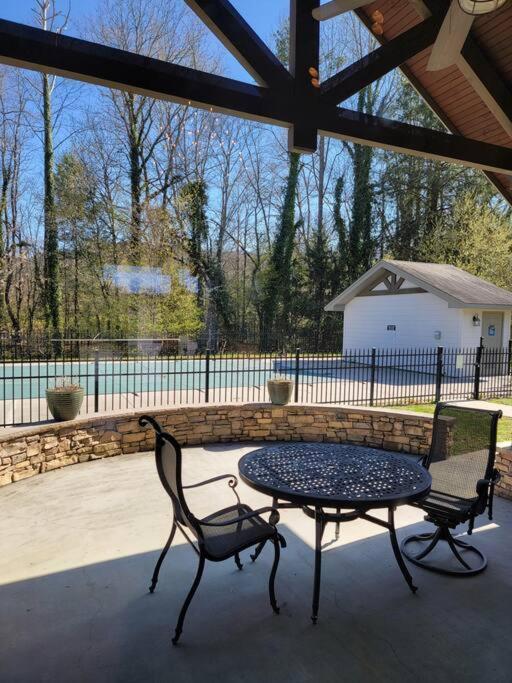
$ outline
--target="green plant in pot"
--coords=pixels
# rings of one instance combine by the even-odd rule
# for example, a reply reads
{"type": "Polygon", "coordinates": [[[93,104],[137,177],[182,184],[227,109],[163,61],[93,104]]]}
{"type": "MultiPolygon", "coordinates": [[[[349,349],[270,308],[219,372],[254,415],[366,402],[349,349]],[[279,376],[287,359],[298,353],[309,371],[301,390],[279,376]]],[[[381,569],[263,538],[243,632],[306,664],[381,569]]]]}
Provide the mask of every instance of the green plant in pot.
{"type": "Polygon", "coordinates": [[[54,419],[58,421],[72,420],[78,415],[84,398],[84,390],[80,385],[71,383],[65,378],[60,378],[56,383],[54,387],[46,389],[46,397],[49,410],[54,419]]]}
{"type": "Polygon", "coordinates": [[[267,386],[270,397],[272,403],[278,405],[286,405],[291,399],[294,383],[293,381],[284,377],[277,376],[267,381],[267,386]]]}

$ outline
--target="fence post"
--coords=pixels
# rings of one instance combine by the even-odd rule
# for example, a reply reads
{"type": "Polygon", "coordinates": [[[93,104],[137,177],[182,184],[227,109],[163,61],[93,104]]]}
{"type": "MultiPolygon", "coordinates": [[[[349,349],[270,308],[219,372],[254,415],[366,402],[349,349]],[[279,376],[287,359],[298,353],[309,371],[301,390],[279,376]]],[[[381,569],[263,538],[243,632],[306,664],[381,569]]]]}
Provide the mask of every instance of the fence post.
{"type": "Polygon", "coordinates": [[[473,396],[474,400],[479,400],[480,396],[480,382],[481,362],[483,347],[483,339],[481,338],[479,347],[477,348],[476,357],[475,367],[474,382],[474,387],[473,396]]]}
{"type": "Polygon", "coordinates": [[[94,358],[94,412],[99,412],[99,349],[96,348],[94,358]]]}
{"type": "Polygon", "coordinates": [[[299,400],[299,381],[300,373],[299,375],[300,359],[300,348],[297,347],[295,357],[295,375],[294,396],[294,400],[297,404],[299,400]]]}
{"type": "Polygon", "coordinates": [[[207,347],[205,355],[205,402],[208,403],[209,401],[210,377],[210,349],[207,347]]]}
{"type": "Polygon", "coordinates": [[[370,406],[374,406],[374,397],[375,379],[376,357],[376,348],[373,346],[371,354],[371,361],[370,384],[370,406]]]}
{"type": "Polygon", "coordinates": [[[435,399],[436,404],[441,401],[442,384],[443,362],[443,349],[442,345],[437,347],[436,370],[436,376],[435,399]]]}
{"type": "Polygon", "coordinates": [[[507,365],[508,375],[512,374],[512,337],[508,342],[508,352],[507,365]]]}

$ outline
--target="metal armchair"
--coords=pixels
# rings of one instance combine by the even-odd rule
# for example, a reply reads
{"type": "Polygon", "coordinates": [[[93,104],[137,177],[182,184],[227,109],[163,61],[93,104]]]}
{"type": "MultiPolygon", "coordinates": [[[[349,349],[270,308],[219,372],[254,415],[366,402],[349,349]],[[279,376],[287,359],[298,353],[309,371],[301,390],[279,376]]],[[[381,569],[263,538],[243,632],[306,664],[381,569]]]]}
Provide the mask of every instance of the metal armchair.
{"type": "Polygon", "coordinates": [[[406,558],[418,566],[440,573],[458,576],[471,576],[481,572],[487,567],[487,559],[479,549],[452,535],[449,529],[454,529],[460,524],[468,522],[468,535],[472,534],[475,518],[487,511],[492,520],[494,488],[499,479],[499,473],[494,467],[496,447],[497,424],[502,415],[501,411],[490,411],[463,406],[439,403],[435,411],[432,441],[430,451],[423,461],[423,465],[428,468],[432,477],[432,488],[428,496],[415,504],[427,513],[425,520],[431,522],[438,528],[433,532],[409,536],[402,543],[401,549],[406,558]],[[426,560],[440,541],[445,541],[458,562],[457,569],[426,560]],[[468,560],[473,557],[473,564],[468,560]]]}
{"type": "Polygon", "coordinates": [[[238,483],[237,476],[229,474],[217,476],[198,483],[184,486],[181,478],[182,460],[181,447],[171,435],[164,431],[158,422],[150,416],[144,415],[138,420],[142,428],[150,424],[156,432],[155,456],[157,471],[162,484],[172,501],[173,515],[170,535],[159,557],[154,570],[149,591],[153,593],[157,584],[161,566],[178,528],[199,557],[199,564],[194,581],[180,612],[172,643],[176,645],[182,632],[185,616],[200,582],[206,560],[217,562],[233,557],[237,567],[241,570],[243,566],[240,560],[240,552],[248,548],[270,541],[274,544],[274,560],[269,579],[269,592],[271,605],[274,612],[279,613],[275,595],[275,578],[280,557],[280,547],[285,547],[286,543],[276,526],[279,520],[278,508],[268,506],[254,510],[241,502],[236,489],[238,483]],[[188,507],[183,491],[208,485],[226,479],[236,498],[236,504],[200,519],[195,517],[188,507]],[[270,513],[268,522],[260,516],[266,513],[270,513]]]}

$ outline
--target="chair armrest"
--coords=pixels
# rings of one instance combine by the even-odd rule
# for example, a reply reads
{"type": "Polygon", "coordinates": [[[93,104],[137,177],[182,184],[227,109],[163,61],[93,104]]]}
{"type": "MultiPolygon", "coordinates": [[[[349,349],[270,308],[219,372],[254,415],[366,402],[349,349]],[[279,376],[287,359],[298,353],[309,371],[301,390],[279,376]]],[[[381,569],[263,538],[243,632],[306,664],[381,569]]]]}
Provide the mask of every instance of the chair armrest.
{"type": "Polygon", "coordinates": [[[145,427],[150,424],[158,434],[162,434],[163,430],[161,426],[157,420],[151,416],[147,415],[144,415],[139,418],[138,422],[141,427],[145,427]]]}
{"type": "Polygon", "coordinates": [[[188,489],[200,487],[212,483],[226,479],[228,479],[228,485],[233,491],[239,505],[241,503],[240,498],[236,490],[238,483],[238,479],[235,475],[231,474],[224,474],[193,484],[182,486],[183,489],[188,489]]]}
{"type": "Polygon", "coordinates": [[[270,506],[266,506],[258,509],[223,522],[207,522],[200,520],[198,522],[202,525],[216,527],[221,527],[230,526],[238,523],[247,520],[265,513],[270,512],[269,522],[272,526],[276,526],[280,519],[280,516],[277,508],[270,506]]]}
{"type": "Polygon", "coordinates": [[[230,483],[229,481],[228,484],[231,488],[233,488],[238,485],[238,479],[235,475],[231,474],[224,474],[196,483],[182,486],[183,489],[187,489],[194,488],[209,484],[218,481],[226,479],[230,479],[230,483]]]}
{"type": "Polygon", "coordinates": [[[492,480],[486,479],[480,479],[477,483],[476,488],[476,492],[479,498],[481,498],[487,496],[488,491],[490,486],[491,486],[492,480]]]}

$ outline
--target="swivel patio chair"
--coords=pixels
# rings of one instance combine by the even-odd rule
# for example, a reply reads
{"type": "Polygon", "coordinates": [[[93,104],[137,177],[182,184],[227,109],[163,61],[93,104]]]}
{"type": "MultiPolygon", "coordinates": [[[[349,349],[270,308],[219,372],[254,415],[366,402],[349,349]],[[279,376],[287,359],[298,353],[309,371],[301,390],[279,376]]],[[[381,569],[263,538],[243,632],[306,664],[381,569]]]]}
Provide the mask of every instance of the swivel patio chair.
{"type": "Polygon", "coordinates": [[[138,420],[142,428],[150,424],[156,432],[155,456],[157,469],[162,485],[172,500],[173,518],[170,534],[156,564],[149,589],[152,594],[157,584],[160,569],[173,540],[176,530],[178,528],[199,557],[199,564],[195,578],[180,612],[172,643],[176,645],[182,632],[185,616],[200,582],[206,560],[217,562],[233,557],[237,567],[241,570],[243,566],[240,560],[240,551],[270,540],[274,546],[274,559],[269,580],[269,589],[270,601],[273,611],[278,615],[279,609],[276,601],[274,583],[280,556],[280,547],[286,547],[286,542],[276,527],[279,520],[278,510],[274,507],[264,507],[254,510],[241,502],[236,489],[238,481],[236,476],[229,474],[217,476],[195,484],[184,486],[181,479],[182,457],[180,445],[170,434],[166,433],[154,418],[144,415],[138,420]],[[199,519],[189,509],[183,493],[184,489],[192,489],[216,482],[226,479],[236,498],[236,504],[199,519]],[[270,513],[268,523],[260,516],[265,513],[270,513]]]}
{"type": "Polygon", "coordinates": [[[429,495],[415,504],[427,513],[425,520],[431,522],[438,528],[433,532],[410,536],[403,541],[401,546],[404,556],[418,566],[439,573],[458,576],[471,576],[481,572],[487,567],[487,559],[479,549],[451,534],[450,529],[455,529],[458,525],[468,522],[468,535],[472,534],[475,518],[488,510],[489,519],[492,519],[494,488],[499,479],[499,473],[494,467],[496,444],[497,424],[502,415],[501,411],[490,411],[463,406],[439,403],[435,412],[432,442],[429,453],[423,460],[423,465],[428,468],[432,477],[432,486],[429,495]],[[425,560],[441,540],[445,541],[458,562],[455,568],[425,560]]]}

